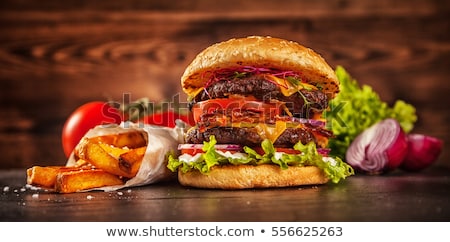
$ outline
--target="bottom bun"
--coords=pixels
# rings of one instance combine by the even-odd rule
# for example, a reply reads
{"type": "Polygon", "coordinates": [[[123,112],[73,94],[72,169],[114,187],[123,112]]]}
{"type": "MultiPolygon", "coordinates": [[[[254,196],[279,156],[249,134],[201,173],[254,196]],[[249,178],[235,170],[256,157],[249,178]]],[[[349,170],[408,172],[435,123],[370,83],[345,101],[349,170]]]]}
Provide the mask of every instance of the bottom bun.
{"type": "Polygon", "coordinates": [[[196,170],[191,171],[184,173],[180,171],[178,173],[178,179],[181,185],[201,188],[232,189],[262,188],[279,187],[285,187],[307,185],[324,184],[329,180],[325,175],[322,170],[314,166],[292,167],[283,170],[277,165],[264,164],[256,166],[248,165],[235,165],[213,166],[208,174],[203,174],[196,170]]]}

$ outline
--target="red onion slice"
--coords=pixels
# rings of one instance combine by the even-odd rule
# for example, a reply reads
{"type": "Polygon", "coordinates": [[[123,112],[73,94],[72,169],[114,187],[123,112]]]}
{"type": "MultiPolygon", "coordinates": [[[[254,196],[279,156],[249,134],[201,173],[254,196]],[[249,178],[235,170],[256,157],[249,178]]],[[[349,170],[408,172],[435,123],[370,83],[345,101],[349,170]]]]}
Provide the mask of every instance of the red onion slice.
{"type": "Polygon", "coordinates": [[[350,146],[346,153],[346,161],[355,169],[368,174],[378,174],[392,170],[393,170],[400,166],[405,157],[408,150],[407,147],[407,139],[405,134],[396,120],[388,118],[375,124],[370,127],[357,136],[350,146]]]}
{"type": "Polygon", "coordinates": [[[428,136],[421,134],[410,134],[407,136],[408,140],[408,153],[405,158],[400,167],[402,169],[408,171],[417,171],[422,170],[428,167],[437,160],[442,150],[443,141],[434,137],[428,136]]]}
{"type": "Polygon", "coordinates": [[[322,155],[324,156],[328,156],[331,150],[332,149],[326,148],[317,148],[317,152],[322,155]]]}
{"type": "MultiPolygon", "coordinates": [[[[233,144],[216,144],[215,147],[216,149],[221,150],[238,151],[242,150],[242,146],[241,145],[233,144]]],[[[178,150],[200,150],[203,148],[203,144],[179,144],[178,146],[178,150]]]]}

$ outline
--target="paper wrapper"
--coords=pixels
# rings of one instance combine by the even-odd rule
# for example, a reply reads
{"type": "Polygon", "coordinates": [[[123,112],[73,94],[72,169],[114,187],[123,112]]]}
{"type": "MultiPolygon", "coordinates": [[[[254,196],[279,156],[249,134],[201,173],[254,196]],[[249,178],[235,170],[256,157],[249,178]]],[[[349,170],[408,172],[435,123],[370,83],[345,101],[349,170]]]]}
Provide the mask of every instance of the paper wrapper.
{"type": "MultiPolygon", "coordinates": [[[[119,125],[104,126],[100,125],[92,129],[86,133],[85,137],[89,138],[99,136],[115,134],[138,130],[147,132],[148,136],[147,148],[139,170],[136,176],[128,180],[124,185],[118,186],[112,186],[96,188],[90,190],[98,190],[111,191],[128,187],[132,187],[145,185],[172,179],[176,177],[167,167],[167,154],[170,152],[176,153],[178,144],[183,142],[184,125],[178,125],[174,128],[134,123],[126,122],[119,125]]],[[[72,154],[67,161],[67,166],[74,166],[76,161],[72,152],[72,154]]]]}

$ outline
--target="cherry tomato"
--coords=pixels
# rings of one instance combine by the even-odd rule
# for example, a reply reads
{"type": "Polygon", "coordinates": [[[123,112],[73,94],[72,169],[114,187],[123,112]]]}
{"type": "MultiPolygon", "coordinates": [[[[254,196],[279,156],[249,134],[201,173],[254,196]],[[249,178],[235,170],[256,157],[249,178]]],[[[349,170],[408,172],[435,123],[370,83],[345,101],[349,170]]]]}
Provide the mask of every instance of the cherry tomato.
{"type": "Polygon", "coordinates": [[[69,116],[64,125],[62,132],[62,141],[63,151],[68,158],[75,147],[86,133],[88,131],[96,126],[106,124],[113,124],[111,123],[119,124],[122,120],[120,113],[118,109],[113,107],[109,104],[105,102],[97,101],[92,101],[94,102],[89,102],[79,107],[69,116]]]}
{"type": "Polygon", "coordinates": [[[159,112],[152,114],[148,115],[143,118],[142,121],[146,124],[158,125],[168,127],[175,127],[176,123],[174,122],[178,119],[179,119],[191,125],[193,125],[193,121],[190,115],[184,114],[180,114],[170,110],[168,111],[159,112]]]}

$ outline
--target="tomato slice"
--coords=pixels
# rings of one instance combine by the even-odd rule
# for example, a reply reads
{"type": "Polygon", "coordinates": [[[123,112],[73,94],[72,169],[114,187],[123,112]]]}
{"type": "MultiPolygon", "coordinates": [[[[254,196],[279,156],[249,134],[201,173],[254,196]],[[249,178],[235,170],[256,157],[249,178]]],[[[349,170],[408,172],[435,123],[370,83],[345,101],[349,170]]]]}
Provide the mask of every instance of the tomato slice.
{"type": "Polygon", "coordinates": [[[193,156],[199,153],[204,153],[203,150],[199,149],[201,150],[189,149],[182,149],[181,152],[181,154],[188,154],[192,156],[193,156]]]}
{"type": "MultiPolygon", "coordinates": [[[[193,156],[199,153],[204,153],[203,149],[203,144],[181,144],[178,146],[178,150],[180,150],[182,154],[188,154],[193,156]]],[[[242,152],[242,147],[241,145],[231,144],[218,144],[214,146],[217,151],[236,153],[234,152],[242,152]]],[[[282,152],[288,154],[300,154],[301,152],[292,148],[275,148],[276,152],[282,152]]],[[[256,151],[259,155],[264,155],[264,150],[260,147],[253,147],[252,149],[256,151]]]]}
{"type": "Polygon", "coordinates": [[[195,104],[192,108],[193,118],[195,122],[199,122],[201,115],[205,114],[209,114],[223,110],[229,110],[240,111],[249,110],[262,113],[266,116],[272,117],[280,114],[284,103],[268,103],[255,100],[251,98],[219,98],[217,99],[212,99],[199,102],[195,104]]]}
{"type": "MultiPolygon", "coordinates": [[[[204,153],[203,148],[203,144],[181,144],[178,146],[178,150],[180,150],[182,154],[186,154],[195,155],[199,153],[204,153]]],[[[228,151],[232,153],[238,152],[242,151],[242,147],[241,145],[233,144],[217,144],[214,146],[217,151],[221,151],[226,152],[228,151]]]]}
{"type": "MultiPolygon", "coordinates": [[[[274,149],[277,152],[282,152],[288,154],[301,154],[301,152],[292,148],[285,148],[279,147],[274,149]]],[[[332,149],[326,148],[317,148],[317,152],[323,156],[328,156],[331,150],[332,149]]],[[[264,155],[264,150],[260,147],[254,147],[251,149],[254,149],[258,154],[263,155],[264,155]]]]}
{"type": "Polygon", "coordinates": [[[276,152],[282,152],[288,154],[301,154],[301,152],[292,148],[275,148],[276,152]]]}
{"type": "MultiPolygon", "coordinates": [[[[292,148],[278,148],[278,147],[274,149],[276,150],[274,151],[278,152],[282,152],[288,154],[301,154],[301,152],[292,148]]],[[[263,155],[265,154],[264,150],[260,147],[252,147],[252,149],[256,151],[258,154],[263,155]]]]}

